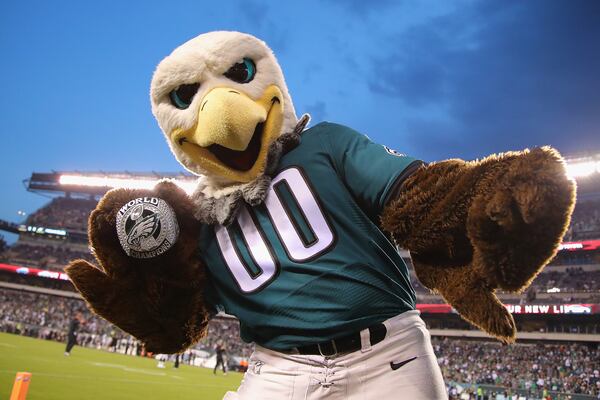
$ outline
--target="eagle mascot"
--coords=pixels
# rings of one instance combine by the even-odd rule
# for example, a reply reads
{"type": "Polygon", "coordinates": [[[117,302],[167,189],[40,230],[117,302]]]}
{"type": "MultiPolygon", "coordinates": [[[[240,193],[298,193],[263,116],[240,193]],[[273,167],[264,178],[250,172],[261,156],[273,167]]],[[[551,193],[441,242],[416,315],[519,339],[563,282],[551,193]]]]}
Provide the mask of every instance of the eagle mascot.
{"type": "Polygon", "coordinates": [[[224,397],[230,399],[447,399],[444,383],[424,324],[418,313],[407,267],[397,252],[398,247],[409,250],[417,277],[428,289],[439,294],[467,321],[506,344],[515,341],[516,329],[512,316],[494,294],[497,289],[516,293],[525,289],[554,255],[569,222],[574,203],[575,185],[565,174],[565,163],[557,151],[549,147],[492,155],[477,161],[454,159],[427,164],[378,144],[346,126],[323,122],[307,128],[308,114],[298,118],[280,68],[268,45],[251,35],[235,32],[209,32],[182,44],[158,65],[151,83],[152,110],[176,159],[199,178],[193,195],[188,195],[173,182],[162,181],[151,190],[117,189],[107,192],[89,218],[89,240],[98,265],[75,259],[65,270],[94,312],[141,340],[150,352],[179,353],[205,337],[210,318],[221,311],[239,318],[242,339],[257,345],[240,388],[224,397]]]}

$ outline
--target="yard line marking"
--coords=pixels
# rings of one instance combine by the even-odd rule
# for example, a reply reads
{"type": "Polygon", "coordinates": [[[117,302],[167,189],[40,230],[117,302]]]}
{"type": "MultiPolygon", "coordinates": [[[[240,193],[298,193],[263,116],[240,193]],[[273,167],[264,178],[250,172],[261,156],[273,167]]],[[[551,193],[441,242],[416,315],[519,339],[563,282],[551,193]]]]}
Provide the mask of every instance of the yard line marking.
{"type": "Polygon", "coordinates": [[[120,369],[124,371],[144,374],[156,376],[166,376],[166,372],[158,372],[145,370],[145,369],[129,367],[118,364],[107,363],[97,362],[87,362],[96,366],[120,369]]]}
{"type": "MultiPolygon", "coordinates": [[[[80,375],[62,374],[56,374],[41,372],[37,372],[32,369],[31,373],[37,376],[44,376],[56,378],[71,379],[78,379],[95,380],[111,382],[119,382],[140,384],[149,385],[147,384],[162,385],[173,385],[169,382],[162,382],[141,380],[137,380],[122,378],[108,378],[97,376],[80,375]]],[[[189,383],[183,382],[177,384],[179,385],[202,388],[223,388],[223,385],[202,384],[196,383],[189,383]]],[[[18,370],[0,370],[0,374],[5,374],[14,375],[18,370]]]]}

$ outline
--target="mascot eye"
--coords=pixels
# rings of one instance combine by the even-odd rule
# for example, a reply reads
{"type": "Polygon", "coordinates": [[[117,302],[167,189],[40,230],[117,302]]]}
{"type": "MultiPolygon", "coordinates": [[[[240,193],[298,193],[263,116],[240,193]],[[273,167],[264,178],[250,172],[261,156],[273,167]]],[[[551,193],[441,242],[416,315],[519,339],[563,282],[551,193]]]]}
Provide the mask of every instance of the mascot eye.
{"type": "Polygon", "coordinates": [[[195,83],[193,84],[187,84],[181,85],[169,93],[170,100],[172,104],[179,109],[187,109],[191,103],[195,94],[197,93],[199,87],[199,83],[195,83]]]}
{"type": "Polygon", "coordinates": [[[256,73],[256,68],[255,64],[252,60],[248,58],[244,58],[242,62],[234,64],[229,70],[224,73],[224,76],[236,82],[241,83],[247,83],[251,81],[254,77],[256,73]]]}

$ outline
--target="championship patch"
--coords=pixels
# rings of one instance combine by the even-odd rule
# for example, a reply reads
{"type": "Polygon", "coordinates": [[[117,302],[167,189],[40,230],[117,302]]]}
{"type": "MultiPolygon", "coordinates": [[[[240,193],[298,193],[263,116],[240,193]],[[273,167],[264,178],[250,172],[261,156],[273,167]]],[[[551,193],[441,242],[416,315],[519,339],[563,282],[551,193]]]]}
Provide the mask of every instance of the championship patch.
{"type": "Polygon", "coordinates": [[[393,149],[389,148],[390,147],[383,145],[385,146],[383,146],[387,153],[391,154],[392,155],[400,157],[404,157],[405,155],[393,149]]]}
{"type": "Polygon", "coordinates": [[[155,257],[165,252],[173,246],[177,239],[179,232],[179,228],[174,211],[169,204],[160,198],[152,197],[144,197],[131,200],[120,209],[116,218],[116,227],[119,240],[122,247],[129,256],[136,258],[150,258],[155,257]]]}

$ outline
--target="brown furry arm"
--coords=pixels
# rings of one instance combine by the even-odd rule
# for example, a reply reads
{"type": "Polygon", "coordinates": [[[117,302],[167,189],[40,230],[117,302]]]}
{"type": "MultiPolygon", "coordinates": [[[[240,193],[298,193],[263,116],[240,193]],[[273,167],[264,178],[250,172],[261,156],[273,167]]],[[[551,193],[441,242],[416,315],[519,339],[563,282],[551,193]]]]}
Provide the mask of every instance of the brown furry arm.
{"type": "Polygon", "coordinates": [[[393,235],[399,245],[410,250],[417,275],[424,285],[439,293],[466,319],[504,341],[514,340],[515,329],[512,317],[493,294],[496,288],[512,291],[519,291],[527,287],[540,270],[554,255],[568,225],[574,204],[575,186],[566,176],[564,162],[559,153],[549,147],[529,151],[508,153],[473,162],[450,160],[422,167],[407,180],[399,197],[389,204],[382,215],[382,226],[393,235]]]}
{"type": "Polygon", "coordinates": [[[182,351],[199,340],[206,332],[208,314],[204,300],[205,271],[197,253],[200,224],[193,217],[192,205],[188,196],[172,182],[162,182],[153,190],[116,189],[107,193],[89,217],[89,240],[101,268],[97,268],[84,260],[74,260],[66,269],[70,278],[94,312],[141,340],[149,351],[163,353],[173,353],[182,351]],[[119,209],[130,200],[146,196],[155,196],[163,199],[174,209],[180,228],[179,237],[174,246],[162,255],[147,259],[138,259],[127,256],[119,242],[116,230],[116,215],[119,209]]]}

